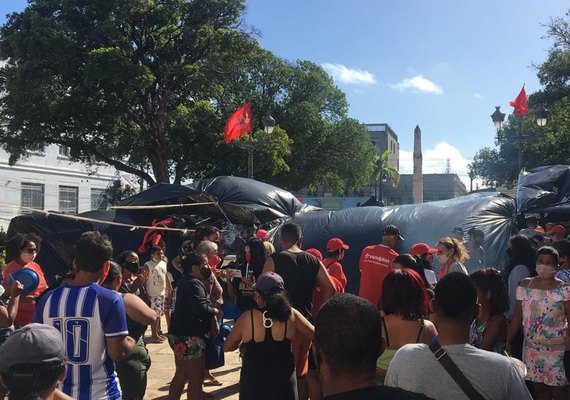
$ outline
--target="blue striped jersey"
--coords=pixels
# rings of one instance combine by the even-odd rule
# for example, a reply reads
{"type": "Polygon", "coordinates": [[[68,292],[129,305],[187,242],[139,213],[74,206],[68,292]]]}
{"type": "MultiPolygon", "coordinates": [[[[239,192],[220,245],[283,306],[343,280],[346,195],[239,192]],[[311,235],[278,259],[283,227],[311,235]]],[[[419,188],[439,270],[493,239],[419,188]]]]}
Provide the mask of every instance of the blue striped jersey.
{"type": "Polygon", "coordinates": [[[106,338],[124,336],[128,334],[124,304],[121,296],[117,293],[93,283],[85,286],[62,286],[50,292],[43,297],[37,307],[33,321],[53,326],[62,333],[68,364],[67,374],[61,388],[66,394],[78,400],[111,400],[120,398],[121,394],[113,361],[108,356],[106,349],[106,338]]]}

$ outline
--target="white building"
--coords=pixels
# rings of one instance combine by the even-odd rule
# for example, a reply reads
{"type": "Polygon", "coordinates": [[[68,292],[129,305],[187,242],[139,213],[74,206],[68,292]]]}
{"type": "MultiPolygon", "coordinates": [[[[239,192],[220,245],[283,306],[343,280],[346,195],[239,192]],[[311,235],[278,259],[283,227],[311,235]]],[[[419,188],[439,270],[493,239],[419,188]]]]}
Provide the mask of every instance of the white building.
{"type": "Polygon", "coordinates": [[[104,191],[119,175],[114,168],[102,163],[98,168],[88,168],[85,164],[69,161],[69,148],[56,145],[49,145],[41,152],[33,152],[25,159],[21,160],[13,166],[8,165],[9,154],[0,148],[0,225],[6,230],[12,218],[31,211],[28,209],[48,210],[75,214],[96,209],[106,209],[107,205],[102,197],[104,191]]]}

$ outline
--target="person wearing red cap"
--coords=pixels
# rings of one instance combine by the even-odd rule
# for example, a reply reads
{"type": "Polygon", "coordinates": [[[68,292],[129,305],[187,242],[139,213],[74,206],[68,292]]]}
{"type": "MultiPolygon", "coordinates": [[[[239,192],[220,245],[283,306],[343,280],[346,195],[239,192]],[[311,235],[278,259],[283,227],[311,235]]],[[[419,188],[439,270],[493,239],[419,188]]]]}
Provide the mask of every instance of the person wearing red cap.
{"type": "Polygon", "coordinates": [[[349,246],[342,241],[342,239],[334,237],[330,239],[327,243],[326,249],[328,254],[327,258],[323,260],[323,263],[328,272],[330,276],[335,278],[341,282],[343,290],[342,289],[342,293],[347,284],[347,279],[344,273],[343,268],[339,261],[344,258],[345,251],[349,249],[349,246]]]}
{"type": "Polygon", "coordinates": [[[433,287],[437,284],[437,278],[435,273],[432,268],[434,254],[438,252],[437,248],[433,248],[425,243],[421,242],[417,243],[410,247],[409,254],[419,257],[421,264],[423,268],[424,275],[428,283],[433,287]]]}
{"type": "Polygon", "coordinates": [[[554,225],[550,231],[549,230],[548,234],[553,242],[566,239],[567,230],[566,229],[563,225],[554,225]]]}
{"type": "Polygon", "coordinates": [[[261,240],[262,240],[263,243],[266,250],[268,256],[269,255],[274,254],[276,251],[274,246],[269,240],[269,235],[267,231],[263,229],[259,229],[256,233],[255,237],[261,240]]]}
{"type": "Polygon", "coordinates": [[[365,247],[361,254],[359,265],[361,274],[359,291],[358,295],[365,298],[377,306],[381,297],[383,280],[392,269],[392,261],[399,255],[395,250],[397,244],[399,240],[403,240],[398,227],[394,225],[386,225],[382,232],[382,239],[384,244],[373,245],[365,247]]]}

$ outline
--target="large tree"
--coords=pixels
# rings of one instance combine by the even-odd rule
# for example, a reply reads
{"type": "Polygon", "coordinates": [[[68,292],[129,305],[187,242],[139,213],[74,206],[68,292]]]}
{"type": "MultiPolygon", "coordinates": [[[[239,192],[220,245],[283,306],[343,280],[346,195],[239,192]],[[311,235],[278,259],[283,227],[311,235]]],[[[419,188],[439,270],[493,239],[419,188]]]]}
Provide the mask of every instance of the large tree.
{"type": "Polygon", "coordinates": [[[548,37],[555,41],[545,61],[537,67],[538,77],[543,89],[529,96],[530,111],[522,118],[510,115],[496,142],[497,148],[493,149],[486,147],[477,152],[470,167],[472,173],[483,179],[485,183],[509,186],[516,184],[519,172],[517,162],[519,146],[522,148],[524,169],[545,165],[570,163],[570,97],[570,13],[566,13],[565,17],[552,18],[546,26],[548,37]],[[545,127],[536,126],[535,111],[540,107],[545,107],[551,112],[545,127]],[[522,131],[522,143],[518,140],[522,131]]]}
{"type": "Polygon", "coordinates": [[[46,144],[53,143],[70,147],[72,159],[89,163],[105,162],[119,169],[139,176],[151,184],[219,174],[246,175],[246,151],[235,145],[224,145],[222,134],[224,123],[234,109],[251,100],[254,115],[252,139],[256,142],[254,176],[293,189],[330,182],[338,191],[362,186],[373,162],[367,132],[348,118],[346,97],[319,66],[307,61],[287,62],[262,49],[242,21],[244,0],[32,0],[22,13],[12,14],[0,31],[0,58],[8,63],[0,70],[0,143],[11,155],[11,163],[46,144]],[[274,116],[279,125],[270,137],[262,131],[261,118],[268,113],[274,116]],[[344,152],[336,151],[339,145],[345,145],[344,152]],[[351,169],[346,164],[351,162],[357,164],[351,169]]]}

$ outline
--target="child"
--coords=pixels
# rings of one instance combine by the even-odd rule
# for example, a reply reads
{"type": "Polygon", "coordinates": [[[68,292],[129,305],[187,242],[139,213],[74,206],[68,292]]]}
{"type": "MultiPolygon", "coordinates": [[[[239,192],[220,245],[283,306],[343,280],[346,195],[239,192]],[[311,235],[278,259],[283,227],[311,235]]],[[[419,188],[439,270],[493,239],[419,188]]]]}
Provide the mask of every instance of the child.
{"type": "Polygon", "coordinates": [[[523,359],[528,369],[526,379],[532,381],[538,399],[568,399],[570,394],[568,388],[569,382],[565,375],[563,360],[565,347],[564,338],[567,334],[570,311],[570,287],[555,276],[559,260],[558,252],[553,247],[545,246],[538,250],[536,258],[536,269],[538,276],[522,280],[517,289],[517,303],[509,331],[507,349],[509,349],[509,344],[522,322],[524,333],[523,359]]]}
{"type": "Polygon", "coordinates": [[[504,315],[508,308],[508,297],[506,285],[499,271],[492,268],[487,268],[474,272],[470,276],[477,290],[478,300],[481,305],[481,315],[472,323],[470,337],[470,344],[481,349],[502,354],[504,352],[507,332],[507,326],[506,319],[504,315]]]}
{"type": "Polygon", "coordinates": [[[151,343],[161,343],[167,339],[161,332],[161,316],[164,314],[165,300],[167,288],[167,266],[162,248],[158,246],[153,246],[151,250],[151,260],[147,261],[142,270],[143,275],[147,277],[146,282],[146,291],[149,297],[151,310],[152,308],[158,316],[154,324],[151,325],[151,343]]]}

